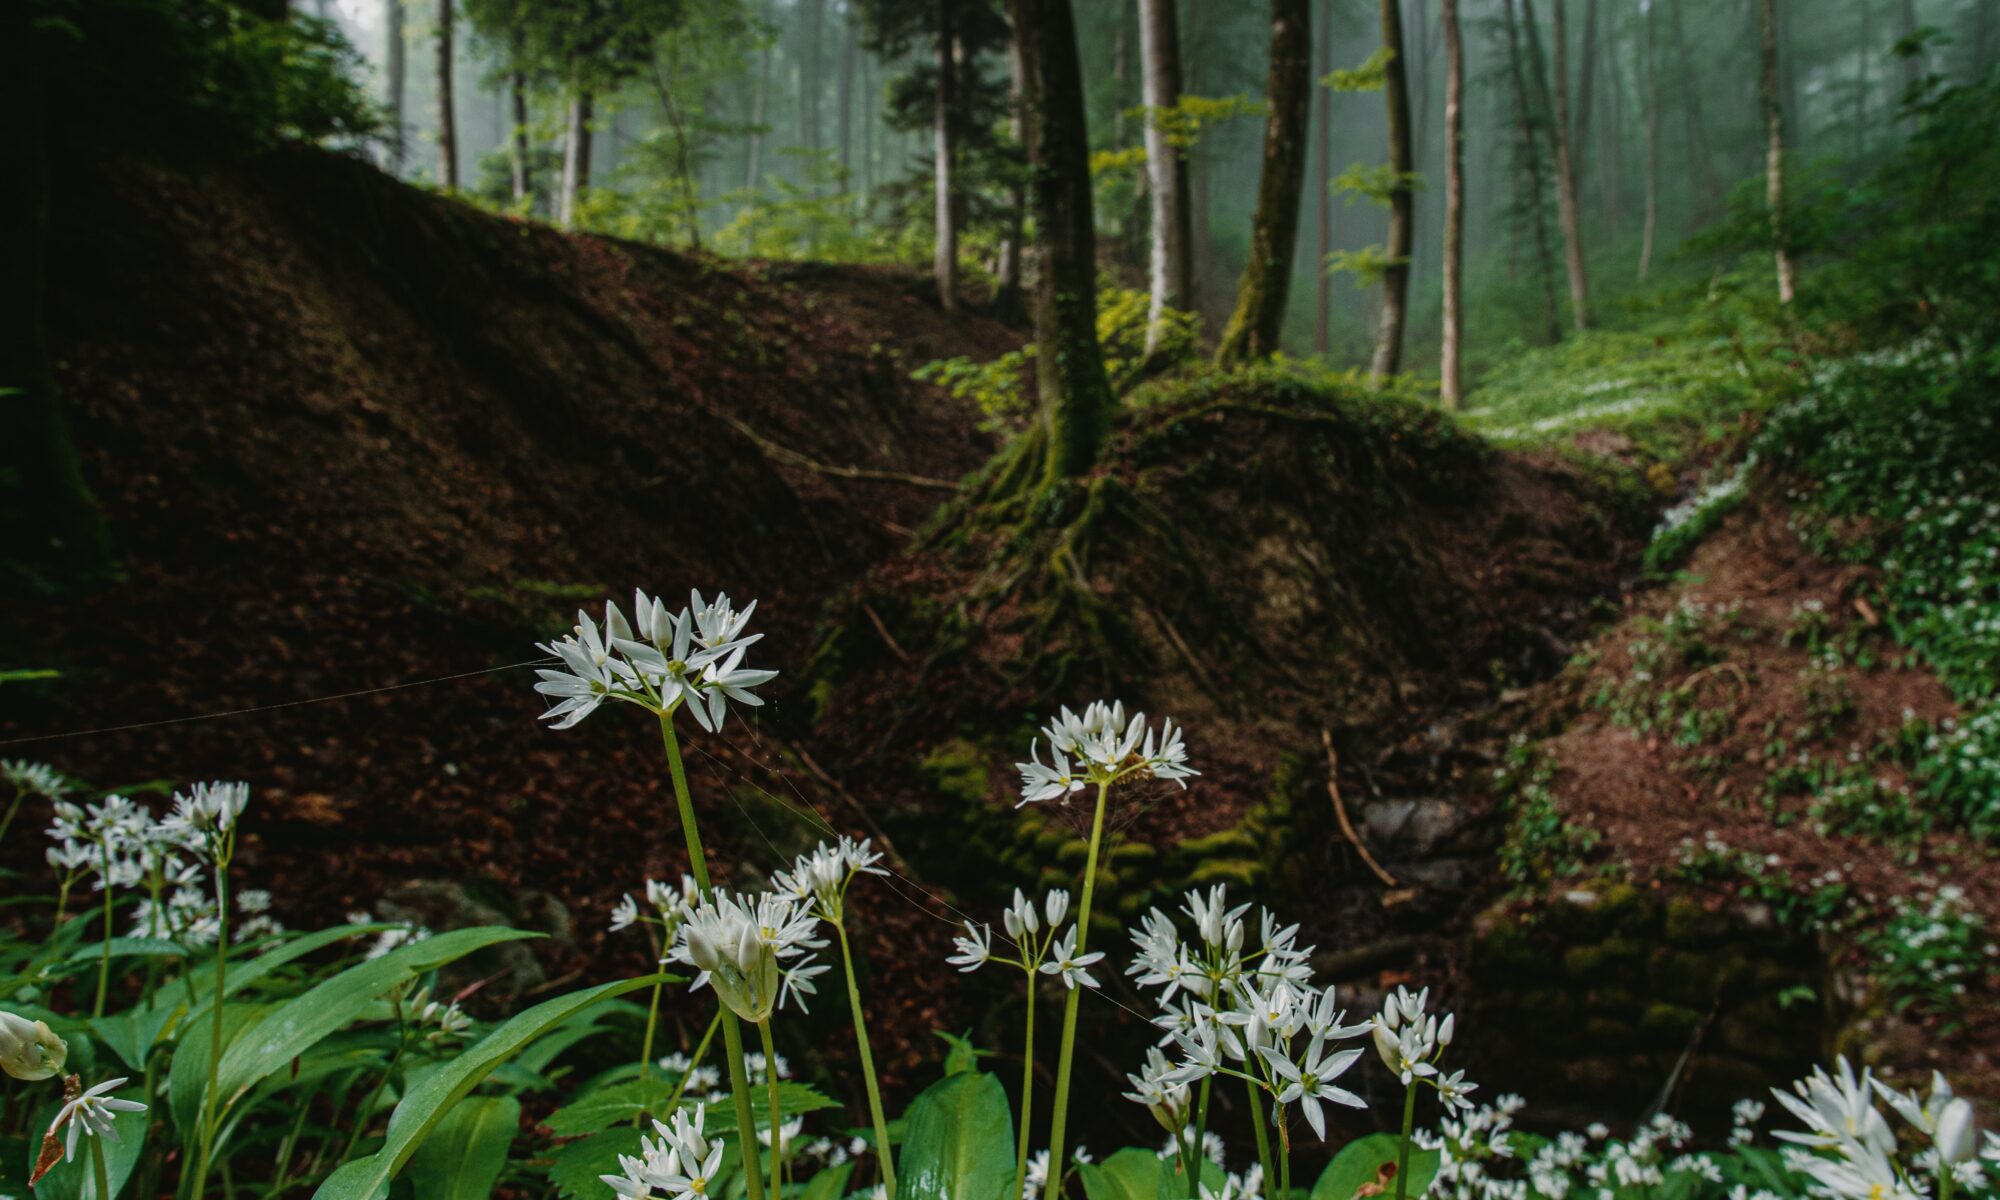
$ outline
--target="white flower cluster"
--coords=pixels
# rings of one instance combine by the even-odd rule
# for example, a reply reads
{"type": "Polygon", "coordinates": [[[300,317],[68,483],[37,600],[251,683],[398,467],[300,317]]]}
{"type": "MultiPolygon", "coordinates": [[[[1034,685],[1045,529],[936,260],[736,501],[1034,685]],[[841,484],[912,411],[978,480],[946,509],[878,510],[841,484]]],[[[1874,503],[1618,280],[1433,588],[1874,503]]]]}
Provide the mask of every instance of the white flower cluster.
{"type": "MultiPolygon", "coordinates": [[[[1953,1186],[1984,1187],[1971,1103],[1955,1095],[1941,1074],[1934,1074],[1928,1098],[1894,1090],[1875,1078],[1866,1067],[1858,1076],[1843,1056],[1831,1075],[1820,1067],[1789,1090],[1773,1089],[1774,1097],[1805,1129],[1780,1131],[1776,1136],[1791,1144],[1783,1155],[1788,1168],[1813,1180],[1826,1195],[1841,1200],[1919,1200],[1930,1193],[1926,1175],[1948,1190],[1953,1186]],[[1899,1158],[1896,1134],[1875,1103],[1878,1096],[1930,1143],[1930,1148],[1907,1164],[1899,1158]]],[[[1989,1133],[1987,1157],[2000,1154],[1989,1133]]]]}
{"type": "MultiPolygon", "coordinates": [[[[432,930],[419,924],[407,922],[381,932],[365,954],[365,959],[370,960],[378,959],[401,947],[423,941],[432,936],[432,930]]],[[[345,915],[349,924],[360,925],[377,924],[375,919],[368,910],[352,910],[345,915]]]]}
{"type": "Polygon", "coordinates": [[[712,985],[721,999],[742,1019],[756,1024],[765,1020],[788,998],[805,1008],[803,997],[817,991],[812,979],[830,968],[814,965],[808,950],[826,945],[814,936],[819,920],[794,896],[774,893],[736,894],[717,889],[708,900],[697,900],[679,928],[679,939],[669,957],[699,970],[692,988],[712,985]]]}
{"type": "Polygon", "coordinates": [[[1061,799],[1090,785],[1107,786],[1129,780],[1149,778],[1174,781],[1185,788],[1185,779],[1198,774],[1188,767],[1181,732],[1169,718],[1157,732],[1146,724],[1144,713],[1136,713],[1127,721],[1122,703],[1098,701],[1087,706],[1081,715],[1062,707],[1059,717],[1041,730],[1050,743],[1051,762],[1041,762],[1039,738],[1031,746],[1031,760],[1015,764],[1022,775],[1022,804],[1061,799]]]}
{"type": "Polygon", "coordinates": [[[571,635],[537,647],[562,660],[562,669],[539,669],[535,689],[555,702],[543,716],[561,730],[575,726],[608,699],[633,703],[664,717],[685,706],[702,728],[713,733],[723,726],[731,702],[757,707],[764,702],[750,690],[776,677],[777,672],[743,667],[746,649],[763,635],[744,633],[756,601],[737,611],[724,593],[709,603],[695,590],[688,605],[675,613],[663,601],[638,590],[634,596],[634,617],[629,622],[615,603],[607,600],[602,628],[581,610],[571,635]]]}
{"type": "Polygon", "coordinates": [[[675,1200],[685,1197],[707,1197],[709,1184],[721,1170],[724,1148],[720,1140],[710,1141],[703,1132],[706,1109],[697,1105],[691,1118],[687,1109],[674,1112],[671,1125],[654,1120],[655,1136],[642,1138],[640,1156],[619,1155],[620,1174],[599,1177],[625,1200],[651,1200],[662,1196],[675,1200]]]}
{"type": "Polygon", "coordinates": [[[1529,1180],[1498,1176],[1492,1169],[1497,1162],[1514,1159],[1512,1132],[1514,1117],[1526,1104],[1518,1095],[1505,1095],[1492,1104],[1466,1110],[1456,1117],[1447,1113],[1434,1133],[1422,1133],[1412,1136],[1417,1145],[1440,1152],[1439,1166],[1426,1195],[1444,1200],[1529,1200],[1529,1180]]]}
{"type": "Polygon", "coordinates": [[[51,800],[64,799],[72,790],[70,783],[60,772],[48,764],[15,759],[17,760],[0,760],[0,779],[12,787],[17,795],[38,795],[51,800]]]}
{"type": "Polygon", "coordinates": [[[644,881],[645,903],[651,914],[642,913],[639,902],[627,892],[613,908],[609,928],[614,933],[642,923],[658,926],[661,931],[660,943],[668,947],[672,944],[680,926],[699,899],[699,888],[693,876],[683,873],[677,885],[649,878],[644,881]]]}
{"type": "Polygon", "coordinates": [[[858,841],[843,835],[833,844],[821,842],[811,854],[798,856],[791,871],[779,871],[772,877],[775,888],[809,906],[819,919],[836,924],[843,922],[846,892],[855,876],[861,874],[888,875],[886,870],[876,865],[883,856],[872,849],[868,838],[858,841]]]}
{"type": "Polygon", "coordinates": [[[1099,982],[1088,969],[1104,958],[1103,952],[1077,953],[1077,925],[1063,926],[1068,916],[1070,898],[1067,890],[1051,889],[1038,908],[1017,888],[1002,920],[1007,936],[1014,943],[1018,957],[997,956],[992,952],[992,927],[965,921],[966,935],[953,937],[957,953],[945,960],[964,973],[990,962],[1013,966],[1032,976],[1039,973],[1060,978],[1066,988],[1098,988],[1099,982]]]}

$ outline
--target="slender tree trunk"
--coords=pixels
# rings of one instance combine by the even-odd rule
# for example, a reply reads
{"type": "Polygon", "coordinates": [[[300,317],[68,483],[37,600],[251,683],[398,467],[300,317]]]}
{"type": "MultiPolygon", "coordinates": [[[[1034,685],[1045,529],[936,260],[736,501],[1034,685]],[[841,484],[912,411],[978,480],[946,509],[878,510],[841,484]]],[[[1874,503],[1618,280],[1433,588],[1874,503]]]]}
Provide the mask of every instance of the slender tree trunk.
{"type": "MultiPolygon", "coordinates": [[[[1027,205],[1027,177],[1023,169],[1012,170],[1008,191],[1007,224],[1001,248],[998,281],[997,308],[1010,318],[1020,312],[1024,249],[1023,245],[1027,205]]],[[[1026,147],[1025,111],[1025,83],[1020,31],[1016,30],[1009,42],[1008,61],[1010,84],[1009,130],[1012,143],[1025,155],[1026,147]]]]}
{"type": "MultiPolygon", "coordinates": [[[[1211,145],[1198,141],[1189,155],[1189,204],[1193,237],[1191,248],[1191,269],[1194,305],[1211,327],[1225,324],[1233,303],[1220,280],[1212,226],[1211,182],[1213,153],[1211,145]]],[[[1187,21],[1182,31],[1189,45],[1203,30],[1203,0],[1187,0],[1187,21]]],[[[1205,94],[1201,58],[1195,55],[1184,62],[1184,84],[1191,94],[1205,94]]]]}
{"type": "Polygon", "coordinates": [[[847,192],[849,178],[852,173],[852,117],[853,95],[857,63],[857,32],[851,12],[844,24],[838,93],[838,121],[839,190],[843,193],[847,192]]]}
{"type": "Polygon", "coordinates": [[[1857,76],[1855,88],[1855,110],[1852,125],[1851,154],[1857,159],[1863,154],[1869,107],[1869,92],[1872,86],[1870,63],[1876,51],[1871,26],[1872,0],[1859,0],[1859,51],[1857,55],[1857,76]]]}
{"type": "Polygon", "coordinates": [[[1038,265],[1035,294],[1036,363],[1041,427],[1048,438],[1048,477],[1076,477],[1094,468],[1108,436],[1114,403],[1096,334],[1095,246],[1088,141],[1074,23],[1069,0],[1008,0],[1022,60],[1027,138],[1038,265]]]}
{"type": "Polygon", "coordinates": [[[510,136],[513,197],[518,201],[528,200],[533,194],[532,166],[529,138],[529,123],[525,76],[521,71],[516,70],[509,75],[512,127],[510,136]]]}
{"type": "Polygon", "coordinates": [[[1782,304],[1791,304],[1795,293],[1794,271],[1788,247],[1784,205],[1784,171],[1785,149],[1779,75],[1779,20],[1776,0],[1761,0],[1760,88],[1766,136],[1766,191],[1774,246],[1779,297],[1782,304]]]}
{"type": "Polygon", "coordinates": [[[934,278],[941,306],[947,311],[957,310],[957,237],[954,180],[954,132],[951,117],[955,102],[954,87],[955,68],[953,51],[952,0],[939,0],[937,7],[936,79],[933,120],[934,180],[934,278]]]}
{"type": "Polygon", "coordinates": [[[1781,3],[1778,12],[1778,30],[1781,109],[1784,126],[1784,141],[1793,154],[1803,153],[1805,145],[1805,112],[1800,100],[1797,65],[1791,49],[1793,42],[1792,3],[1781,3]]]}
{"type": "Polygon", "coordinates": [[[1703,107],[1700,101],[1700,77],[1695,68],[1683,21],[1681,0],[1666,0],[1673,29],[1678,68],[1688,155],[1699,174],[1702,185],[1701,212],[1713,213],[1719,209],[1723,195],[1723,187],[1714,162],[1703,107]]]}
{"type": "Polygon", "coordinates": [[[453,24],[455,0],[437,0],[436,19],[436,104],[438,128],[438,184],[446,191],[458,190],[457,141],[453,91],[453,63],[454,47],[453,24]]]}
{"type": "Polygon", "coordinates": [[[1239,285],[1237,303],[1217,350],[1217,362],[1226,363],[1268,356],[1278,350],[1292,269],[1306,159],[1311,80],[1310,0],[1273,0],[1264,150],[1249,253],[1239,285]]]}
{"type": "Polygon", "coordinates": [[[1655,20],[1650,7],[1641,9],[1643,73],[1646,139],[1645,158],[1644,211],[1641,251],[1637,278],[1643,283],[1649,272],[1657,228],[1660,164],[1660,100],[1659,96],[1655,20]]]}
{"type": "Polygon", "coordinates": [[[1371,378],[1379,381],[1400,371],[1407,314],[1408,290],[1413,243],[1414,171],[1408,87],[1404,64],[1404,41],[1399,0],[1381,0],[1382,36],[1391,54],[1385,73],[1384,92],[1387,105],[1390,164],[1397,176],[1391,192],[1388,234],[1388,264],[1384,271],[1379,333],[1370,370],[1371,378]]]}
{"type": "Polygon", "coordinates": [[[821,125],[820,105],[822,86],[820,71],[825,0],[804,0],[804,35],[800,58],[800,141],[811,157],[821,148],[821,125]]]}
{"type": "Polygon", "coordinates": [[[1150,301],[1145,351],[1149,357],[1158,351],[1166,310],[1191,307],[1191,226],[1188,202],[1189,174],[1185,151],[1171,143],[1157,113],[1175,107],[1183,91],[1175,0],[1140,0],[1140,34],[1143,102],[1149,115],[1144,128],[1151,218],[1150,301]]]}
{"type": "Polygon", "coordinates": [[[1975,82],[1983,77],[1990,59],[1991,50],[1993,14],[1996,6],[1995,0],[1973,0],[1972,32],[1968,40],[1965,78],[1968,83],[1975,82]]]}
{"type": "Polygon", "coordinates": [[[1589,325],[1588,277],[1581,231],[1578,199],[1576,153],[1572,143],[1568,94],[1567,42],[1564,0],[1552,0],[1554,24],[1554,119],[1559,217],[1561,223],[1573,324],[1579,332],[1589,325]]]}
{"type": "Polygon", "coordinates": [[[753,103],[748,144],[745,185],[755,203],[761,195],[762,154],[766,129],[771,76],[773,68],[774,49],[768,42],[761,48],[759,72],[753,103]]]}
{"type": "Polygon", "coordinates": [[[406,54],[403,21],[402,0],[384,0],[387,99],[391,137],[387,148],[389,173],[401,176],[405,151],[406,54]]]}
{"type": "MultiPolygon", "coordinates": [[[[1321,355],[1331,354],[1332,277],[1326,266],[1332,253],[1331,136],[1331,88],[1316,87],[1317,107],[1317,166],[1314,174],[1317,235],[1314,271],[1315,295],[1314,348],[1321,355]]],[[[1333,69],[1333,30],[1336,0],[1328,0],[1318,24],[1318,59],[1314,78],[1322,77],[1333,69]]]]}
{"type": "Polygon", "coordinates": [[[590,92],[581,91],[569,100],[561,192],[557,222],[564,228],[572,228],[576,220],[579,200],[583,192],[588,189],[591,166],[593,97],[590,92]]]}
{"type": "Polygon", "coordinates": [[[1601,155],[1605,166],[1601,174],[1601,192],[1607,223],[1614,231],[1622,230],[1625,179],[1624,170],[1626,96],[1622,34],[1625,23],[1618,10],[1614,9],[1603,41],[1611,50],[1606,56],[1607,80],[1609,94],[1608,117],[1602,124],[1601,155]]]}
{"type": "Polygon", "coordinates": [[[1440,398],[1446,408],[1457,409],[1462,406],[1461,352],[1463,332],[1462,289],[1462,263],[1465,186],[1463,164],[1463,109],[1464,69],[1458,0],[1442,0],[1441,16],[1446,61],[1445,108],[1445,203],[1443,245],[1443,288],[1440,398]]]}
{"type": "Polygon", "coordinates": [[[1510,76],[1516,101],[1517,127],[1517,144],[1521,158],[1521,170],[1527,194],[1526,219],[1530,222],[1537,267],[1543,292],[1546,335],[1550,341],[1560,340],[1560,330],[1552,261],[1548,242],[1541,154],[1537,129],[1537,109],[1529,89],[1519,27],[1521,22],[1513,0],[1503,0],[1504,22],[1509,51],[1510,76]]]}
{"type": "MultiPolygon", "coordinates": [[[[1924,75],[1925,67],[1922,54],[1913,54],[1903,58],[1903,79],[1906,97],[1913,96],[1924,75]]],[[[1905,40],[1913,38],[1918,28],[1915,0],[1900,0],[1898,11],[1898,39],[1905,40]]]]}
{"type": "Polygon", "coordinates": [[[871,56],[862,53],[859,57],[861,105],[860,123],[861,139],[861,188],[864,204],[871,199],[874,188],[876,147],[875,128],[877,122],[871,56]]]}

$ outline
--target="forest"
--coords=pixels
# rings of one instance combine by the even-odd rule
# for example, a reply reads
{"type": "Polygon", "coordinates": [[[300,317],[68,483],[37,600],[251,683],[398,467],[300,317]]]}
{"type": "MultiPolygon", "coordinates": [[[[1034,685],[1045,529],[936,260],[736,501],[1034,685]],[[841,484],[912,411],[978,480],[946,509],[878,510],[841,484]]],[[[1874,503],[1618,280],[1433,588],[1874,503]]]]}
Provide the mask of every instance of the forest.
{"type": "Polygon", "coordinates": [[[1996,1200],[2000,1173],[2000,0],[27,0],[0,11],[0,271],[0,1200],[1996,1200]]]}

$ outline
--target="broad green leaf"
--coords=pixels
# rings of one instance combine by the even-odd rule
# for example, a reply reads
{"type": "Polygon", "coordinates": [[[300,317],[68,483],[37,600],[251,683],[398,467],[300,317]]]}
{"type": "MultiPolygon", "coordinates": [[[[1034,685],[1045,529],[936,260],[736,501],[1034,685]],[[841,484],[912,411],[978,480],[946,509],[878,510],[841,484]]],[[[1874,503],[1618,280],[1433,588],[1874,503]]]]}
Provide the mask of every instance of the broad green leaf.
{"type": "Polygon", "coordinates": [[[1084,1163],[1078,1165],[1078,1174],[1082,1181],[1088,1200],[1156,1200],[1164,1194],[1169,1176],[1174,1174],[1171,1166],[1151,1152],[1134,1148],[1127,1148],[1114,1153],[1100,1164],[1084,1163]]]}
{"type": "Polygon", "coordinates": [[[441,1068],[409,1087],[390,1118],[385,1145],[377,1153],[346,1163],[323,1182],[314,1194],[314,1200],[371,1200],[386,1193],[389,1184],[454,1103],[463,1098],[493,1070],[532,1041],[596,1003],[654,984],[655,975],[601,985],[545,1001],[512,1017],[441,1068]]]}
{"type": "Polygon", "coordinates": [[[798,1200],[840,1200],[845,1194],[845,1188],[854,1168],[854,1163],[850,1161],[836,1166],[822,1169],[807,1182],[798,1200]]]}
{"type": "Polygon", "coordinates": [[[898,1200],[1003,1200],[1012,1189],[1015,1164],[1013,1122],[1009,1101],[999,1080],[990,1073],[963,1072],[945,1077],[917,1097],[906,1114],[906,1136],[898,1161],[898,1200]]]}
{"type": "MultiPolygon", "coordinates": [[[[78,1138],[76,1161],[66,1159],[56,1166],[33,1189],[34,1200],[98,1200],[91,1160],[93,1137],[88,1135],[78,1138]]],[[[122,1113],[116,1118],[117,1141],[103,1141],[111,1199],[119,1196],[144,1153],[146,1136],[145,1113],[122,1113]]],[[[40,1133],[48,1128],[61,1109],[60,1101],[51,1101],[36,1112],[29,1141],[27,1163],[21,1178],[32,1172],[35,1157],[40,1151],[40,1133]]],[[[144,1090],[134,1081],[110,1094],[120,1099],[139,1100],[144,1090]]]]}
{"type": "Polygon", "coordinates": [[[610,1190],[601,1182],[600,1175],[620,1173],[619,1155],[638,1156],[640,1148],[641,1132],[627,1126],[614,1128],[559,1146],[551,1152],[548,1176],[551,1185],[567,1200],[604,1200],[610,1190]]]}
{"type": "MultiPolygon", "coordinates": [[[[133,957],[186,957],[189,951],[182,944],[167,939],[132,937],[113,937],[109,943],[112,958],[133,957]]],[[[96,962],[101,959],[105,943],[98,941],[79,946],[68,957],[68,962],[96,962]]]]}
{"type": "Polygon", "coordinates": [[[943,1073],[947,1076],[978,1069],[978,1060],[984,1052],[975,1047],[968,1037],[950,1034],[942,1031],[935,1031],[936,1036],[947,1043],[949,1047],[943,1073]]]}
{"type": "MultiPolygon", "coordinates": [[[[779,1084],[779,1104],[783,1117],[787,1120],[805,1113],[838,1107],[838,1103],[810,1085],[785,1080],[779,1084]]],[[[707,1102],[703,1125],[709,1133],[733,1134],[738,1130],[733,1098],[724,1093],[707,1102]]],[[[771,1123],[768,1086],[753,1086],[751,1108],[753,1122],[758,1129],[768,1129],[771,1123]]]]}
{"type": "Polygon", "coordinates": [[[558,1136],[577,1136],[596,1132],[618,1124],[629,1124],[634,1116],[646,1111],[664,1120],[666,1114],[660,1111],[672,1094],[676,1080],[656,1073],[648,1080],[631,1080],[595,1090],[577,1097],[550,1115],[544,1123],[558,1136]]]}
{"type": "MultiPolygon", "coordinates": [[[[1376,1133],[1354,1140],[1341,1149],[1315,1184],[1310,1194],[1311,1200],[1352,1200],[1363,1186],[1378,1182],[1385,1164],[1390,1168],[1389,1189],[1394,1194],[1393,1174],[1401,1144],[1399,1135],[1376,1133]]],[[[1441,1155],[1437,1150],[1426,1150],[1412,1146],[1409,1160],[1409,1176],[1404,1193],[1413,1200],[1423,1195],[1438,1170],[1441,1155]]]]}
{"type": "Polygon", "coordinates": [[[456,1104],[410,1158],[409,1170],[416,1195],[428,1200],[487,1200],[506,1165],[508,1151],[518,1130],[521,1104],[512,1097],[468,1097],[456,1104]]]}
{"type": "MultiPolygon", "coordinates": [[[[192,1139],[198,1130],[203,1095],[207,1086],[211,1047],[213,1043],[213,1010],[205,1006],[200,1018],[186,1027],[177,1045],[169,1067],[169,1111],[176,1128],[184,1138],[192,1139]]],[[[223,1007],[223,1042],[226,1052],[246,1032],[254,1027],[272,1011],[271,1006],[229,1003],[223,1007]]]]}
{"type": "Polygon", "coordinates": [[[388,988],[493,944],[539,936],[501,927],[478,927],[450,932],[406,945],[382,957],[353,966],[282,1005],[249,1035],[235,1040],[224,1053],[219,1086],[222,1105],[232,1104],[263,1078],[290,1065],[293,1058],[349,1023],[388,988]]]}

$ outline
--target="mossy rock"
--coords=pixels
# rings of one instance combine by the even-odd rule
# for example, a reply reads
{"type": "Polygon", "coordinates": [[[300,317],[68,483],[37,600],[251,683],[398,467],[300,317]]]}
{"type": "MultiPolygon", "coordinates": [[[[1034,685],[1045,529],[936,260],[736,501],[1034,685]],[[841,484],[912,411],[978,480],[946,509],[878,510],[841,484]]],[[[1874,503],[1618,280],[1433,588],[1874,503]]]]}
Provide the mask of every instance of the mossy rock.
{"type": "Polygon", "coordinates": [[[1158,850],[1148,843],[1140,841],[1121,841],[1107,850],[1107,860],[1123,869],[1149,873],[1157,868],[1160,857],[1158,850]]]}
{"type": "Polygon", "coordinates": [[[1554,956],[1517,917],[1510,913],[1498,913],[1483,917],[1471,948],[1471,969],[1476,975],[1503,974],[1513,976],[1549,973],[1555,966],[1554,956]]]}
{"type": "Polygon", "coordinates": [[[1646,1007],[1640,1019],[1639,1028],[1649,1041],[1673,1046],[1685,1045],[1702,1023],[1704,1014],[1691,1008],[1667,1003],[1654,1003],[1646,1007]]]}
{"type": "Polygon", "coordinates": [[[1632,1021],[1603,1016],[1590,1016],[1585,1019],[1583,1027],[1584,1035],[1592,1046],[1607,1050],[1623,1049],[1637,1045],[1639,1040],[1638,1025],[1632,1021]]]}
{"type": "Polygon", "coordinates": [[[1647,968],[1647,981],[1654,996],[1665,1002],[1691,1008],[1705,1009],[1714,1003],[1721,991],[1726,973],[1726,965],[1715,957],[1690,950],[1663,948],[1650,957],[1647,968]]]}
{"type": "Polygon", "coordinates": [[[1719,914],[1711,914],[1697,898],[1686,896],[1674,896],[1666,902],[1664,914],[1664,931],[1667,942],[1674,946],[1697,947],[1709,945],[1727,933],[1728,919],[1719,914]]]}
{"type": "Polygon", "coordinates": [[[1256,861],[1233,858],[1216,858],[1202,861],[1188,874],[1189,887],[1209,887],[1219,883],[1246,890],[1256,888],[1262,876],[1262,865],[1256,861]]]}
{"type": "Polygon", "coordinates": [[[991,776],[986,760],[977,747],[962,739],[952,739],[932,749],[921,762],[920,767],[929,785],[941,798],[967,805],[979,804],[985,800],[991,790],[991,776]]]}
{"type": "Polygon", "coordinates": [[[1171,854],[1171,861],[1193,869],[1213,858],[1261,858],[1261,848],[1251,835],[1240,828],[1230,828],[1197,838],[1184,839],[1175,846],[1171,854]]]}
{"type": "Polygon", "coordinates": [[[1611,937],[1597,944],[1570,946],[1563,954],[1564,972],[1571,980],[1582,983],[1600,983],[1637,987],[1644,981],[1647,949],[1644,943],[1625,937],[1611,937]]]}
{"type": "Polygon", "coordinates": [[[1628,1018],[1633,1014],[1641,1012],[1646,1003],[1637,992],[1629,988],[1616,986],[1603,986],[1589,989],[1585,1002],[1589,1009],[1597,1013],[1628,1018]]]}
{"type": "Polygon", "coordinates": [[[1818,1048],[1820,1029],[1811,1009],[1786,1009],[1773,997],[1760,997],[1723,1015],[1717,1026],[1718,1041],[1724,1049],[1750,1060],[1761,1062],[1790,1063],[1813,1058],[1818,1048]]]}
{"type": "Polygon", "coordinates": [[[1080,874],[1089,861],[1089,843],[1080,837],[1063,841],[1055,850],[1056,861],[1080,874]]]}

